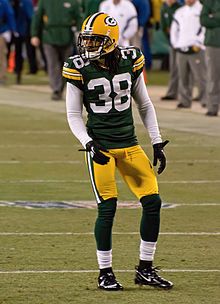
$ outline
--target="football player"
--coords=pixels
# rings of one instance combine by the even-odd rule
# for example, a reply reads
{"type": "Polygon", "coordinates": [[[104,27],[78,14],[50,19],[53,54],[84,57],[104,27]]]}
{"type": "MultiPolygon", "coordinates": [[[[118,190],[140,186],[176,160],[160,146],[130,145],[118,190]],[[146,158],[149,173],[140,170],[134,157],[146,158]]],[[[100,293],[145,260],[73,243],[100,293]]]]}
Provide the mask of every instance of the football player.
{"type": "Polygon", "coordinates": [[[115,178],[115,171],[117,167],[125,182],[141,203],[143,211],[140,226],[140,260],[135,272],[135,283],[141,285],[148,285],[165,289],[172,289],[173,283],[162,278],[153,266],[153,261],[159,232],[161,200],[159,195],[156,175],[149,159],[138,143],[135,133],[134,123],[132,115],[132,97],[136,104],[144,125],[147,129],[153,146],[154,156],[153,164],[155,167],[159,161],[158,174],[162,173],[166,165],[166,160],[163,150],[168,141],[162,142],[154,107],[148,95],[143,76],[144,56],[138,48],[132,47],[122,48],[118,46],[119,30],[116,20],[109,15],[99,12],[87,17],[83,23],[78,40],[79,55],[70,57],[64,64],[63,75],[67,80],[66,104],[68,123],[75,137],[79,140],[86,151],[87,164],[92,186],[97,203],[98,214],[95,226],[95,236],[97,247],[97,258],[100,271],[98,279],[98,288],[110,291],[123,290],[122,285],[117,281],[112,268],[112,227],[117,205],[117,190],[115,178]],[[88,114],[87,122],[85,126],[82,116],[84,106],[88,114]]]}

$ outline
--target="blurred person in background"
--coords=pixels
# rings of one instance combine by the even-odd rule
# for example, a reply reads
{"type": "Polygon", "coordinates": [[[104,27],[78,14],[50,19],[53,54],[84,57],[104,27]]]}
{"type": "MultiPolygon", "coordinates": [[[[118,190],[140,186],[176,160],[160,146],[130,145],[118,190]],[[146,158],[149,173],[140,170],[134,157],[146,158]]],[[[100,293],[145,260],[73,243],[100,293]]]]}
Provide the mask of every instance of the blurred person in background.
{"type": "Polygon", "coordinates": [[[5,84],[6,80],[7,68],[7,42],[8,44],[11,40],[12,34],[16,32],[16,27],[14,15],[13,10],[10,3],[6,0],[0,0],[0,85],[5,84]]]}
{"type": "Polygon", "coordinates": [[[207,85],[207,108],[208,110],[206,114],[208,116],[217,116],[219,111],[220,103],[220,0],[202,0],[200,1],[203,5],[203,6],[200,18],[201,24],[206,28],[205,39],[206,51],[205,51],[207,63],[207,79],[206,77],[207,85]]]}
{"type": "Polygon", "coordinates": [[[143,50],[146,60],[145,66],[148,71],[152,68],[153,60],[152,49],[152,45],[155,33],[159,28],[160,26],[160,11],[162,3],[162,0],[149,0],[149,17],[147,22],[144,27],[144,33],[142,42],[143,50]]]}
{"type": "Polygon", "coordinates": [[[62,77],[62,66],[66,58],[73,54],[73,48],[75,37],[73,30],[73,26],[80,28],[82,18],[81,7],[77,0],[39,0],[38,3],[37,9],[32,20],[31,31],[31,44],[37,48],[42,40],[42,43],[47,63],[47,69],[49,77],[50,85],[53,91],[51,99],[56,101],[62,99],[62,94],[64,87],[64,83],[62,77]]]}
{"type": "Polygon", "coordinates": [[[138,26],[138,30],[136,34],[130,40],[130,44],[135,46],[139,48],[143,51],[142,42],[144,30],[144,27],[148,21],[150,16],[150,5],[149,0],[132,0],[132,4],[133,3],[135,7],[137,12],[138,26]]]}
{"type": "Polygon", "coordinates": [[[169,68],[170,78],[165,96],[161,97],[161,100],[176,100],[178,95],[178,72],[176,60],[176,51],[172,46],[170,43],[170,29],[173,18],[173,16],[176,10],[181,7],[181,4],[176,0],[165,0],[165,1],[161,8],[161,13],[160,26],[162,30],[166,36],[168,40],[170,45],[169,56],[169,68]]]}
{"type": "Polygon", "coordinates": [[[151,4],[151,8],[152,12],[150,20],[150,22],[157,31],[160,27],[160,20],[161,12],[161,8],[163,4],[163,0],[150,0],[151,4]]]}
{"type": "Polygon", "coordinates": [[[130,40],[133,36],[137,34],[138,28],[137,12],[135,7],[131,1],[127,0],[104,0],[106,1],[102,1],[99,7],[99,11],[102,12],[106,13],[114,17],[118,23],[119,27],[120,34],[119,35],[119,45],[122,46],[129,46],[130,44],[130,40]]]}
{"type": "Polygon", "coordinates": [[[171,26],[170,35],[171,45],[176,51],[179,81],[178,92],[178,102],[177,108],[190,108],[192,103],[192,79],[197,84],[201,105],[205,107],[207,102],[206,85],[206,71],[205,54],[204,37],[205,31],[200,22],[200,15],[202,8],[202,6],[198,0],[185,0],[185,5],[178,9],[175,12],[171,26]],[[192,77],[189,77],[190,73],[192,77]]]}
{"type": "Polygon", "coordinates": [[[32,0],[10,0],[14,13],[16,25],[16,33],[13,37],[11,42],[9,46],[9,52],[13,43],[15,47],[15,69],[14,71],[16,75],[16,80],[17,84],[21,84],[21,76],[23,68],[24,56],[24,52],[23,45],[25,44],[26,49],[26,53],[29,65],[29,73],[34,75],[37,71],[37,66],[35,48],[31,45],[30,40],[30,28],[31,22],[33,15],[33,5],[32,0]]]}
{"type": "MultiPolygon", "coordinates": [[[[144,41],[143,43],[143,39],[144,40],[148,38],[144,36],[144,27],[146,26],[150,16],[150,5],[149,0],[132,0],[132,2],[136,8],[138,21],[138,30],[136,34],[130,39],[130,45],[136,46],[136,47],[140,48],[143,52],[144,53],[146,62],[148,63],[148,59],[147,55],[149,54],[145,54],[144,43],[147,43],[144,41]]],[[[145,84],[147,81],[146,69],[145,65],[143,71],[144,72],[145,84]]]]}
{"type": "Polygon", "coordinates": [[[90,15],[95,13],[99,11],[99,7],[100,3],[104,0],[81,0],[81,4],[83,9],[83,17],[84,19],[90,15]]]}
{"type": "MultiPolygon", "coordinates": [[[[43,48],[42,41],[40,41],[40,45],[37,47],[35,47],[36,54],[36,58],[37,64],[38,69],[45,70],[43,71],[47,72],[47,64],[46,59],[43,48]]],[[[33,5],[34,9],[34,13],[37,9],[38,3],[38,0],[32,0],[33,5]]]]}

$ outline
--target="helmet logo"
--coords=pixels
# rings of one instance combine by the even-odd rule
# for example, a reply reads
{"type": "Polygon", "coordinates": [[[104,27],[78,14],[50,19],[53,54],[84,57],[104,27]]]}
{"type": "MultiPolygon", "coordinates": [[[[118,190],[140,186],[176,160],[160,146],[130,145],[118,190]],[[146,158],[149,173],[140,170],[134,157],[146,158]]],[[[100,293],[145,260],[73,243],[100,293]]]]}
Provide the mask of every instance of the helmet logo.
{"type": "Polygon", "coordinates": [[[110,26],[116,26],[117,24],[117,22],[113,17],[109,16],[107,17],[106,17],[104,21],[105,23],[106,24],[110,26]]]}

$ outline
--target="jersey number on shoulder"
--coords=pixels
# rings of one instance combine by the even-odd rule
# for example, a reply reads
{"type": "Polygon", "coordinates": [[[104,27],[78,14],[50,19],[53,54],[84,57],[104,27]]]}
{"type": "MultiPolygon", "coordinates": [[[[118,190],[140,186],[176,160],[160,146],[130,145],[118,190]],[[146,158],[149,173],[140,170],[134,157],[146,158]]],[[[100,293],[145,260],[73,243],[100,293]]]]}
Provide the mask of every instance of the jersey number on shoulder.
{"type": "Polygon", "coordinates": [[[97,87],[102,87],[105,93],[99,94],[99,102],[94,103],[90,103],[91,110],[95,113],[107,113],[113,108],[120,112],[125,110],[130,107],[131,100],[130,96],[131,86],[131,75],[128,73],[119,74],[114,76],[111,82],[104,77],[99,78],[90,80],[88,84],[88,89],[93,90],[97,87]],[[125,86],[125,81],[127,89],[121,89],[122,82],[125,86]],[[113,99],[111,96],[114,92],[115,97],[113,99]],[[112,91],[113,87],[113,92],[112,91]]]}
{"type": "Polygon", "coordinates": [[[128,48],[130,47],[122,49],[121,50],[122,58],[127,59],[129,54],[130,56],[131,54],[131,58],[133,59],[136,59],[137,57],[137,53],[136,49],[132,48],[128,48]]]}

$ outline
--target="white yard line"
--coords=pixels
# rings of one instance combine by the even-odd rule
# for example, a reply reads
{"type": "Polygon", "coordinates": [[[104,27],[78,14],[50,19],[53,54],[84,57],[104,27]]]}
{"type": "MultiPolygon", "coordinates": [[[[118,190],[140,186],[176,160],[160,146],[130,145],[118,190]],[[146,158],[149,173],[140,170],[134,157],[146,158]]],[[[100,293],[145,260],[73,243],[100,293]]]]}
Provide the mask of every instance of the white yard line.
{"type": "Polygon", "coordinates": [[[0,130],[0,134],[67,134],[71,132],[68,130],[2,130],[1,132],[0,130]]]}
{"type": "MultiPolygon", "coordinates": [[[[64,236],[73,236],[92,235],[93,237],[94,233],[92,232],[0,232],[0,236],[64,236]]],[[[177,236],[219,236],[220,232],[160,232],[160,235],[177,236]]],[[[139,235],[139,232],[113,232],[113,235],[139,235]]]]}
{"type": "MultiPolygon", "coordinates": [[[[26,179],[22,180],[0,180],[0,184],[16,184],[35,183],[90,183],[90,180],[85,179],[81,180],[72,179],[70,180],[49,179],[48,179],[26,179]]],[[[164,184],[216,184],[220,183],[220,180],[178,180],[180,181],[174,180],[175,181],[170,180],[172,181],[159,181],[159,183],[164,184]]],[[[117,183],[123,183],[123,181],[119,180],[118,179],[117,183]]]]}
{"type": "MultiPolygon", "coordinates": [[[[33,164],[37,163],[38,164],[42,163],[45,164],[75,164],[82,163],[82,161],[76,160],[75,161],[71,160],[38,160],[40,161],[32,160],[27,160],[29,161],[24,160],[20,161],[21,160],[0,160],[0,164],[26,164],[26,163],[30,164],[34,163],[33,164]]],[[[175,160],[167,161],[167,163],[200,163],[198,164],[207,163],[207,164],[214,163],[220,163],[220,160],[213,160],[204,159],[200,160],[175,160]]],[[[51,145],[46,147],[53,148],[60,148],[60,146],[53,146],[51,145]]],[[[31,148],[35,148],[34,144],[31,148]]],[[[18,148],[17,146],[16,148],[18,148]]]]}
{"type": "MultiPolygon", "coordinates": [[[[65,145],[49,144],[20,144],[16,145],[12,144],[7,144],[3,145],[0,145],[0,149],[8,149],[10,148],[15,149],[19,148],[23,149],[40,148],[60,148],[60,149],[64,147],[68,147],[72,148],[73,146],[70,144],[69,146],[68,144],[64,146],[65,145]]],[[[81,147],[81,145],[74,145],[74,147],[81,147]]]]}
{"type": "MultiPolygon", "coordinates": [[[[0,135],[3,134],[42,134],[40,135],[47,134],[66,134],[70,133],[71,135],[70,131],[60,130],[56,131],[50,130],[44,130],[40,131],[36,130],[37,131],[20,130],[22,131],[0,131],[0,135]]],[[[49,146],[56,147],[62,147],[62,145],[52,145],[48,144],[42,145],[36,145],[24,144],[20,145],[14,144],[0,144],[0,148],[27,147],[51,147],[49,146]]],[[[195,148],[195,145],[183,144],[171,144],[173,145],[169,147],[172,148],[183,148],[181,147],[195,148]]],[[[198,147],[209,148],[216,148],[216,145],[211,145],[213,144],[208,145],[204,144],[202,144],[198,147]]],[[[140,145],[144,148],[148,148],[153,146],[150,144],[142,144],[140,145]]],[[[71,147],[81,147],[81,145],[79,144],[70,144],[71,147]]]]}
{"type": "Polygon", "coordinates": [[[69,160],[63,161],[55,160],[51,161],[47,160],[43,161],[31,161],[33,160],[27,161],[22,161],[16,160],[10,161],[4,160],[6,161],[0,161],[0,164],[13,164],[11,165],[16,164],[42,164],[40,163],[45,164],[82,164],[82,161],[78,160],[69,160]]]}
{"type": "Polygon", "coordinates": [[[171,160],[169,161],[168,159],[167,163],[220,163],[220,159],[215,160],[217,159],[208,160],[210,159],[204,159],[196,160],[186,159],[184,160],[171,160]]]}
{"type": "MultiPolygon", "coordinates": [[[[74,274],[91,273],[96,273],[99,271],[97,270],[13,270],[9,271],[0,271],[0,274],[57,274],[70,273],[74,274]]],[[[163,272],[178,273],[185,273],[183,272],[190,273],[219,273],[220,271],[220,269],[164,269],[159,270],[163,272]]],[[[114,272],[127,273],[134,272],[134,270],[123,270],[119,269],[121,270],[114,270],[114,272]]]]}
{"type": "Polygon", "coordinates": [[[159,183],[168,184],[207,184],[220,183],[220,180],[181,180],[179,181],[159,181],[159,183]]]}

